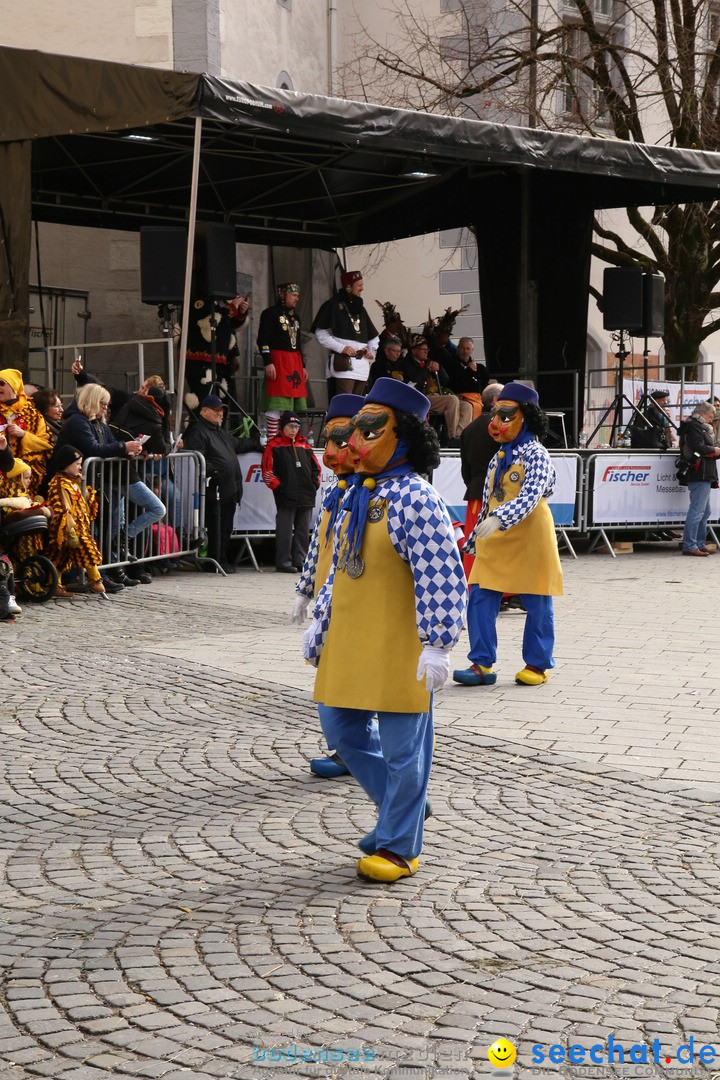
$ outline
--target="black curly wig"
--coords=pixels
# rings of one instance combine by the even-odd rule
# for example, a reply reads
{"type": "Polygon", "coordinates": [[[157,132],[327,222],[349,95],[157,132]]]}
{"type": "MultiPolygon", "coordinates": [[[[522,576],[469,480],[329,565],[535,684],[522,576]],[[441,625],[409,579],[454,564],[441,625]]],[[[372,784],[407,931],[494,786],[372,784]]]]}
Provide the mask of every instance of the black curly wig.
{"type": "Polygon", "coordinates": [[[524,417],[527,430],[532,434],[536,435],[539,440],[543,442],[550,432],[549,423],[546,413],[537,405],[533,403],[520,403],[520,409],[524,417]]]}
{"type": "Polygon", "coordinates": [[[408,446],[407,460],[416,472],[423,474],[428,474],[440,464],[440,445],[436,432],[415,414],[403,410],[395,409],[396,424],[394,429],[399,438],[408,446]]]}

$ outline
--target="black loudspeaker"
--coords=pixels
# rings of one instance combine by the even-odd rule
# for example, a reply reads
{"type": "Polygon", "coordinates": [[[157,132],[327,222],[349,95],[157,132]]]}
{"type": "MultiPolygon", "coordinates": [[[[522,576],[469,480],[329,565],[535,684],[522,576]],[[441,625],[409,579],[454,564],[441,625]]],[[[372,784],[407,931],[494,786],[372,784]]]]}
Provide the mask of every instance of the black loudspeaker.
{"type": "Polygon", "coordinates": [[[603,282],[604,301],[603,326],[605,330],[623,330],[645,337],[663,336],[664,330],[665,280],[659,275],[645,274],[641,269],[605,268],[603,282]]]}
{"type": "Polygon", "coordinates": [[[664,333],[665,295],[665,282],[663,276],[644,274],[643,279],[643,322],[642,333],[644,337],[662,337],[664,333]]]}
{"type": "Polygon", "coordinates": [[[237,294],[236,273],[236,246],[234,226],[214,223],[199,223],[196,230],[194,270],[194,295],[207,299],[221,300],[234,298],[237,294]]]}
{"type": "Polygon", "coordinates": [[[140,228],[141,297],[143,303],[152,304],[182,303],[183,298],[187,243],[187,231],[181,227],[160,227],[150,226],[140,228]]]}
{"type": "Polygon", "coordinates": [[[643,330],[643,273],[640,269],[606,268],[603,275],[603,297],[604,301],[603,326],[605,330],[622,330],[639,333],[643,330]]]}

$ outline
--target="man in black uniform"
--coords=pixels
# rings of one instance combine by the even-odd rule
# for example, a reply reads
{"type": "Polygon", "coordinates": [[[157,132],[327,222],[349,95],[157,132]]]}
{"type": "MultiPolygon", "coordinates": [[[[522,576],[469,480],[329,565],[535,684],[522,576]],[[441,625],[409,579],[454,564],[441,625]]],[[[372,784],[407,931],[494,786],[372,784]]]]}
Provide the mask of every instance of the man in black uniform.
{"type": "Polygon", "coordinates": [[[320,345],[329,350],[327,377],[334,380],[333,393],[346,393],[363,394],[369,376],[370,364],[375,355],[379,341],[379,335],[364,306],[361,295],[364,287],[361,271],[346,271],[341,274],[341,289],[322,305],[316,315],[311,329],[320,345]]]}

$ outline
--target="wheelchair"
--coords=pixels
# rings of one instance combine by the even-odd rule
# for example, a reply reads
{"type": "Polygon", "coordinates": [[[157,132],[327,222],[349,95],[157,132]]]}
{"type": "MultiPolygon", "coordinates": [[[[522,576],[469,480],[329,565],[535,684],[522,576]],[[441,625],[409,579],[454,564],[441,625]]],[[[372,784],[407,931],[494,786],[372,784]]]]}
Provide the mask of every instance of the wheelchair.
{"type": "Polygon", "coordinates": [[[18,553],[18,543],[21,537],[35,533],[47,533],[48,526],[45,518],[39,515],[1,522],[0,527],[0,547],[11,559],[13,566],[16,590],[19,595],[31,602],[44,603],[52,596],[58,583],[58,572],[50,559],[38,552],[24,559],[18,553]]]}

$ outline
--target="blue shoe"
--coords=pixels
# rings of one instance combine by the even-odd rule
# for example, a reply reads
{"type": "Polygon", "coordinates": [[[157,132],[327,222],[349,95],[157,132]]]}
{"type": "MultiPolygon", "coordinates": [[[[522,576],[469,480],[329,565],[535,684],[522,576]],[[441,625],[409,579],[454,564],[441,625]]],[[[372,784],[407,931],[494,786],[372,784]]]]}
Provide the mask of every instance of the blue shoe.
{"type": "Polygon", "coordinates": [[[491,668],[484,667],[480,665],[474,664],[470,667],[471,668],[453,671],[453,681],[460,684],[471,686],[492,685],[496,683],[497,675],[491,668]]]}
{"type": "Polygon", "coordinates": [[[336,751],[332,756],[327,756],[310,760],[310,769],[313,774],[323,778],[335,778],[349,774],[349,770],[344,763],[336,751]]]}

